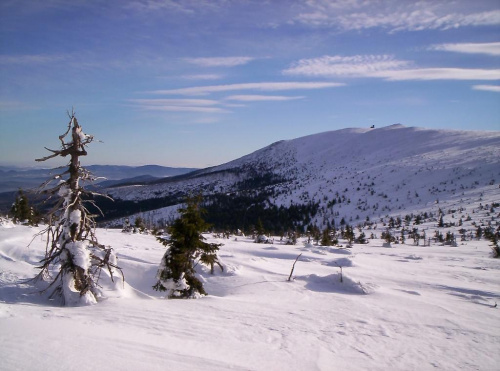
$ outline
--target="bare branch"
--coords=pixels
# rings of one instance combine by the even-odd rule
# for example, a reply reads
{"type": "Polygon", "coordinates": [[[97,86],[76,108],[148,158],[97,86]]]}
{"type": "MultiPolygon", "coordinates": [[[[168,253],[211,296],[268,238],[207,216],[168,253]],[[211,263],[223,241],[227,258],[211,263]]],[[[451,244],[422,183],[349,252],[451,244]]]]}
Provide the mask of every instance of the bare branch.
{"type": "Polygon", "coordinates": [[[295,265],[298,260],[302,254],[302,253],[298,255],[293,264],[292,267],[288,280],[289,281],[291,281],[295,265]]]}

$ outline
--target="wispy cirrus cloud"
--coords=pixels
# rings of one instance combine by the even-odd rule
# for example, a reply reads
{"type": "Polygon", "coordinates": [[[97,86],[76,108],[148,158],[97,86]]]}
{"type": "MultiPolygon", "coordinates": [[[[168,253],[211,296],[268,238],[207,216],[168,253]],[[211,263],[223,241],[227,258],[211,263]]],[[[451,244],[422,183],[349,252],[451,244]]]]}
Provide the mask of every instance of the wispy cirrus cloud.
{"type": "Polygon", "coordinates": [[[472,88],[475,90],[480,90],[484,91],[495,92],[500,93],[500,86],[494,85],[474,85],[472,88]]]}
{"type": "Polygon", "coordinates": [[[52,63],[66,61],[70,60],[72,56],[65,54],[27,54],[23,55],[0,55],[0,64],[6,65],[10,64],[23,65],[34,65],[52,63]]]}
{"type": "Polygon", "coordinates": [[[94,69],[104,69],[123,70],[140,67],[150,67],[157,68],[165,64],[165,59],[161,57],[155,58],[151,55],[147,54],[136,53],[132,59],[120,58],[115,56],[109,57],[93,51],[87,50],[76,53],[32,54],[6,54],[0,55],[0,64],[8,67],[17,66],[29,67],[34,66],[50,66],[59,69],[71,68],[94,69]]]}
{"type": "Polygon", "coordinates": [[[142,106],[141,108],[146,110],[157,111],[181,112],[188,112],[209,113],[228,113],[231,111],[218,107],[210,107],[188,106],[177,106],[173,105],[173,106],[166,105],[164,106],[142,106]]]}
{"type": "Polygon", "coordinates": [[[500,56],[500,42],[493,42],[491,43],[453,43],[433,45],[428,49],[432,50],[452,52],[472,54],[484,54],[494,56],[500,56]]]}
{"type": "Polygon", "coordinates": [[[447,1],[435,1],[431,0],[411,1],[390,0],[378,1],[346,0],[335,1],[323,0],[308,0],[305,5],[292,21],[315,27],[330,27],[346,31],[379,28],[387,29],[391,32],[407,31],[444,30],[470,26],[492,26],[500,24],[500,11],[495,1],[472,2],[467,0],[447,1]]]}
{"type": "Polygon", "coordinates": [[[287,75],[295,75],[321,77],[329,78],[336,77],[367,78],[380,78],[391,81],[414,80],[500,80],[500,69],[479,69],[457,68],[417,68],[411,63],[407,61],[397,60],[393,56],[383,55],[358,55],[349,57],[339,56],[326,56],[318,58],[298,60],[282,72],[287,75]]]}
{"type": "Polygon", "coordinates": [[[358,55],[354,56],[325,56],[317,58],[307,59],[302,59],[294,63],[287,69],[282,72],[287,75],[298,75],[322,77],[343,76],[349,77],[364,76],[370,76],[378,72],[385,71],[392,71],[401,69],[410,65],[408,61],[396,60],[393,56],[387,55],[358,55]]]}
{"type": "Polygon", "coordinates": [[[209,11],[216,12],[228,6],[228,2],[225,0],[213,0],[209,1],[203,0],[129,0],[125,2],[120,0],[118,3],[123,3],[123,8],[141,12],[168,14],[170,13],[179,14],[184,14],[191,15],[196,13],[209,11]]]}
{"type": "Polygon", "coordinates": [[[220,107],[218,108],[219,102],[215,100],[199,99],[131,99],[127,101],[131,103],[136,107],[144,110],[155,111],[184,112],[213,113],[228,113],[228,110],[220,107]]]}
{"type": "Polygon", "coordinates": [[[218,101],[214,100],[206,99],[130,99],[129,102],[142,105],[155,106],[167,105],[186,106],[213,106],[218,104],[218,101]]]}
{"type": "Polygon", "coordinates": [[[218,74],[196,74],[194,75],[185,75],[181,76],[182,79],[189,80],[217,80],[222,78],[225,76],[218,74]]]}
{"type": "Polygon", "coordinates": [[[222,85],[202,86],[184,88],[163,90],[150,91],[149,93],[156,94],[172,95],[176,94],[183,95],[206,95],[212,93],[216,93],[232,91],[250,90],[265,91],[275,91],[298,90],[302,90],[321,89],[338,87],[346,85],[344,83],[328,82],[259,82],[255,83],[246,83],[222,85]]]}
{"type": "Polygon", "coordinates": [[[271,101],[288,101],[293,100],[304,99],[306,96],[286,96],[264,95],[232,95],[225,98],[227,100],[244,102],[248,102],[271,101]]]}
{"type": "Polygon", "coordinates": [[[198,66],[207,67],[232,67],[246,64],[255,59],[256,58],[241,56],[237,56],[233,57],[212,57],[190,58],[184,58],[183,60],[188,63],[194,64],[198,66]]]}
{"type": "Polygon", "coordinates": [[[456,68],[418,68],[412,69],[390,71],[382,71],[373,75],[373,77],[379,77],[384,78],[390,81],[415,80],[500,80],[500,69],[478,69],[456,68]]]}

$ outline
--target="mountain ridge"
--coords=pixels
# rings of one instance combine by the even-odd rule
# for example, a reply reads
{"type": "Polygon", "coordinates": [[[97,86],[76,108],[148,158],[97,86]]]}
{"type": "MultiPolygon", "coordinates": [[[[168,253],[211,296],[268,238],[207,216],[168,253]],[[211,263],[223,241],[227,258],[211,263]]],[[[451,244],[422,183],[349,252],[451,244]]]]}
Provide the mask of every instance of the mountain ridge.
{"type": "MultiPolygon", "coordinates": [[[[351,128],[315,134],[294,139],[279,141],[227,163],[173,178],[144,184],[108,189],[111,196],[120,200],[137,202],[157,200],[156,206],[142,210],[154,212],[153,219],[170,218],[183,195],[201,193],[206,197],[208,206],[223,202],[229,204],[233,201],[222,198],[247,197],[246,203],[234,207],[246,207],[253,204],[251,198],[260,199],[259,204],[262,209],[285,208],[300,205],[307,208],[314,205],[309,216],[304,217],[304,223],[315,223],[324,224],[341,219],[353,221],[400,210],[430,207],[445,199],[454,199],[479,188],[490,187],[490,191],[499,192],[494,186],[500,177],[500,132],[494,132],[430,129],[393,125],[377,129],[351,128]],[[166,205],[167,211],[161,210],[166,205]]],[[[248,212],[242,211],[244,218],[248,218],[248,212]]]]}
{"type": "MultiPolygon", "coordinates": [[[[125,165],[90,165],[84,167],[100,179],[95,183],[98,183],[104,180],[109,181],[127,180],[132,178],[136,178],[148,175],[157,178],[175,176],[197,170],[197,168],[167,167],[158,165],[126,166],[125,165]]],[[[17,191],[19,188],[26,189],[36,188],[50,177],[59,172],[59,169],[47,168],[35,168],[31,167],[27,168],[18,167],[0,166],[0,192],[8,192],[17,191]]]]}

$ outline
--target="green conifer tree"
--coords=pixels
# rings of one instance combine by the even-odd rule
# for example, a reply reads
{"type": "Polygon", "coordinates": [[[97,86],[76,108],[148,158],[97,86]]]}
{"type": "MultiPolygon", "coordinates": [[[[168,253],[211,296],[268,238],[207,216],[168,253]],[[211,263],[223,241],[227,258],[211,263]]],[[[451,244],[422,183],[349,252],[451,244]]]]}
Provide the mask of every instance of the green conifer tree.
{"type": "Polygon", "coordinates": [[[146,227],[146,225],[144,219],[140,216],[136,218],[134,224],[135,228],[141,232],[141,233],[145,231],[146,227]]]}
{"type": "Polygon", "coordinates": [[[361,232],[359,236],[356,239],[356,243],[361,244],[365,244],[367,243],[366,236],[364,232],[361,232]]]}
{"type": "Polygon", "coordinates": [[[32,208],[30,207],[28,199],[22,190],[23,189],[19,189],[16,199],[10,211],[13,219],[14,223],[23,223],[25,222],[31,225],[33,222],[33,217],[34,217],[32,208]]]}
{"type": "Polygon", "coordinates": [[[355,239],[356,238],[355,235],[353,228],[349,225],[347,225],[344,233],[344,237],[348,242],[348,246],[351,246],[355,239]]]}
{"type": "Polygon", "coordinates": [[[490,247],[492,248],[493,257],[496,258],[500,258],[500,251],[499,240],[500,234],[498,231],[497,233],[492,235],[490,238],[491,243],[490,247]]]}
{"type": "Polygon", "coordinates": [[[322,234],[321,243],[322,246],[330,246],[332,245],[332,241],[331,234],[330,236],[331,231],[328,227],[327,229],[323,230],[322,234]]]}
{"type": "Polygon", "coordinates": [[[153,288],[159,291],[167,291],[167,298],[196,298],[206,294],[201,281],[196,277],[195,264],[200,262],[210,267],[212,275],[215,263],[223,270],[217,256],[217,252],[222,244],[209,243],[205,242],[202,232],[207,230],[209,226],[202,217],[204,210],[200,208],[201,196],[196,197],[187,199],[186,207],[179,209],[180,215],[168,229],[170,234],[169,238],[158,237],[158,241],[168,247],[162,259],[157,275],[157,281],[153,288]]]}

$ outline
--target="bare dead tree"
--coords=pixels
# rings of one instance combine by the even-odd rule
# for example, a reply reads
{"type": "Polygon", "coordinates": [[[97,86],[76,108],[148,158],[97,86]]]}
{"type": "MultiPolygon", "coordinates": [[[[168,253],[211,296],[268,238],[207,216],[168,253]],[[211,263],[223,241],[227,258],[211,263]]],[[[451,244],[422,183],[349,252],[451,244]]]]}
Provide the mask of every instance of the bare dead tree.
{"type": "Polygon", "coordinates": [[[58,137],[61,143],[61,149],[57,150],[47,149],[53,154],[36,160],[40,162],[56,157],[71,157],[66,171],[56,175],[41,185],[40,192],[48,195],[48,199],[58,196],[59,200],[48,213],[48,227],[36,235],[46,234],[47,238],[45,258],[41,260],[40,273],[33,279],[37,280],[52,281],[44,291],[56,286],[49,298],[61,297],[65,305],[72,305],[91,304],[96,302],[100,295],[98,282],[103,267],[108,271],[112,280],[117,269],[123,278],[123,272],[117,265],[116,257],[112,249],[99,243],[95,234],[96,223],[94,215],[90,213],[85,204],[90,202],[98,211],[102,212],[93,201],[92,197],[99,194],[86,191],[80,183],[95,180],[94,176],[87,170],[80,166],[79,157],[87,155],[86,146],[94,140],[93,136],[84,134],[73,111],[67,115],[71,118],[66,132],[58,137]],[[51,274],[51,268],[59,265],[59,270],[54,278],[51,274]],[[49,187],[54,181],[59,182],[55,186],[49,187]],[[86,195],[88,200],[82,200],[86,195]]]}

